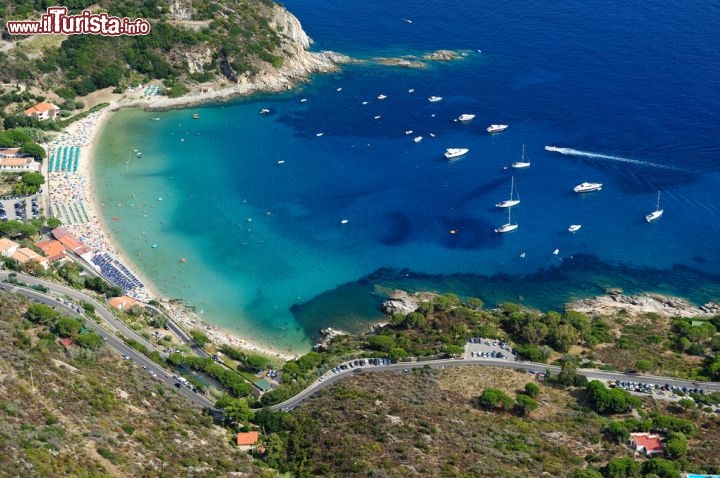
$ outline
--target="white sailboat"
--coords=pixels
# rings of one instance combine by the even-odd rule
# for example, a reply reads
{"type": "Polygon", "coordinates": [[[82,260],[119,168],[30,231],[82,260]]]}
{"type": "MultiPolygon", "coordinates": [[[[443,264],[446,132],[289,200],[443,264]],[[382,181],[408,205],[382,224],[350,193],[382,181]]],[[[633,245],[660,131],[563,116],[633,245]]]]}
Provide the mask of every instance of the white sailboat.
{"type": "Polygon", "coordinates": [[[495,229],[496,234],[497,233],[505,233],[513,231],[518,228],[518,224],[513,224],[513,223],[511,219],[511,209],[513,208],[508,208],[508,223],[505,224],[500,227],[495,229]]]}
{"type": "Polygon", "coordinates": [[[522,169],[530,167],[531,163],[525,158],[525,146],[523,143],[522,149],[521,160],[516,162],[514,162],[510,165],[514,168],[518,169],[522,169]]]}
{"type": "Polygon", "coordinates": [[[660,200],[660,191],[658,191],[656,209],[655,211],[647,215],[646,216],[646,221],[649,222],[653,222],[653,221],[658,219],[663,215],[664,211],[662,208],[661,210],[659,206],[660,200]]]}
{"type": "Polygon", "coordinates": [[[501,208],[509,208],[518,205],[520,202],[519,196],[514,185],[514,177],[512,177],[511,182],[510,198],[508,200],[504,200],[496,204],[496,207],[501,208]],[[515,199],[513,199],[513,193],[515,193],[515,199]]]}

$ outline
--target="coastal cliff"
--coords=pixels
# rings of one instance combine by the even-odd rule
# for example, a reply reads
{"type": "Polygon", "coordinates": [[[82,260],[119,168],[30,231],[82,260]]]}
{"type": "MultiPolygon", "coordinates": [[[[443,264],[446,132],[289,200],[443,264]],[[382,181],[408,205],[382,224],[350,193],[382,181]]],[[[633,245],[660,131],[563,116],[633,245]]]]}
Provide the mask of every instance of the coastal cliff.
{"type": "MultiPolygon", "coordinates": [[[[199,88],[187,95],[176,98],[153,98],[152,102],[143,106],[149,110],[161,110],[184,107],[207,102],[227,99],[260,91],[283,91],[304,80],[313,73],[324,73],[337,70],[339,65],[350,61],[350,57],[330,51],[314,52],[309,51],[312,41],[302,27],[301,23],[295,16],[282,6],[274,5],[269,15],[268,24],[277,36],[280,45],[275,49],[276,61],[256,63],[245,71],[238,71],[222,50],[219,53],[219,68],[225,78],[223,82],[213,81],[210,86],[199,88]]],[[[206,47],[183,52],[184,60],[189,70],[198,71],[212,56],[212,52],[206,47]]]]}

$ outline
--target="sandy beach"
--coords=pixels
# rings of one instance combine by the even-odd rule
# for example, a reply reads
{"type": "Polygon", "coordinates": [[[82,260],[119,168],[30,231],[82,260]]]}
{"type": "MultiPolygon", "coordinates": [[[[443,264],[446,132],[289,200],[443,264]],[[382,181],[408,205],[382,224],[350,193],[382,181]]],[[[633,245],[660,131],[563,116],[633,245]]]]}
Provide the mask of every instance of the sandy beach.
{"type": "MultiPolygon", "coordinates": [[[[279,351],[250,341],[218,326],[207,324],[181,304],[165,299],[149,279],[142,275],[129,257],[125,256],[116,245],[99,216],[102,204],[98,204],[93,184],[91,168],[97,137],[105,120],[110,116],[117,105],[111,106],[73,123],[44,147],[48,150],[48,158],[53,150],[62,146],[76,146],[81,148],[76,172],[49,172],[48,177],[48,188],[51,205],[78,205],[86,213],[88,221],[71,224],[63,223],[62,227],[75,235],[97,252],[110,254],[129,269],[145,285],[128,292],[129,295],[144,303],[154,299],[162,303],[176,322],[180,323],[187,329],[200,329],[218,345],[225,344],[287,360],[298,358],[285,351],[279,351]]],[[[160,97],[151,101],[143,101],[146,105],[159,103],[166,107],[181,107],[188,104],[188,98],[183,101],[164,101],[160,97]]],[[[219,99],[217,94],[194,95],[190,102],[208,102],[219,99]]],[[[246,93],[233,89],[231,96],[246,93]]]]}

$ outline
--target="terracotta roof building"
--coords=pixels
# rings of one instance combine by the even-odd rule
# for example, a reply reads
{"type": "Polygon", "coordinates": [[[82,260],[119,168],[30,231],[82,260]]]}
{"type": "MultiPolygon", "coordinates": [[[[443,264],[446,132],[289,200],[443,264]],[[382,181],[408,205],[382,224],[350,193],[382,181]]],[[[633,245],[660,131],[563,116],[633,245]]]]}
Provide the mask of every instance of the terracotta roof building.
{"type": "Polygon", "coordinates": [[[65,248],[62,243],[56,240],[44,240],[36,243],[35,242],[35,246],[42,250],[46,257],[51,261],[55,261],[64,258],[65,256],[64,252],[65,248]]]}
{"type": "Polygon", "coordinates": [[[23,264],[31,260],[40,263],[43,267],[47,267],[48,262],[47,258],[40,255],[34,251],[28,248],[23,248],[16,249],[16,251],[9,256],[16,260],[20,263],[23,264]]]}
{"type": "Polygon", "coordinates": [[[259,440],[259,432],[255,431],[250,432],[239,432],[237,435],[237,443],[238,447],[242,450],[250,450],[254,448],[257,444],[259,440]]]}
{"type": "Polygon", "coordinates": [[[68,249],[75,252],[78,248],[85,246],[83,242],[64,229],[59,227],[52,230],[51,232],[54,237],[68,249]]]}
{"type": "Polygon", "coordinates": [[[647,433],[631,433],[631,447],[638,452],[644,453],[648,456],[663,454],[664,452],[660,436],[647,433]]]}
{"type": "Polygon", "coordinates": [[[120,310],[126,311],[130,309],[134,305],[138,305],[142,306],[142,303],[130,297],[126,296],[121,296],[119,297],[114,297],[108,300],[108,304],[120,310]]]}
{"type": "Polygon", "coordinates": [[[43,102],[35,105],[31,107],[24,111],[25,116],[34,117],[40,120],[53,119],[59,115],[60,108],[52,103],[43,102]]]}
{"type": "Polygon", "coordinates": [[[4,238],[0,238],[0,255],[8,257],[15,253],[19,246],[19,244],[11,240],[4,238]]]}

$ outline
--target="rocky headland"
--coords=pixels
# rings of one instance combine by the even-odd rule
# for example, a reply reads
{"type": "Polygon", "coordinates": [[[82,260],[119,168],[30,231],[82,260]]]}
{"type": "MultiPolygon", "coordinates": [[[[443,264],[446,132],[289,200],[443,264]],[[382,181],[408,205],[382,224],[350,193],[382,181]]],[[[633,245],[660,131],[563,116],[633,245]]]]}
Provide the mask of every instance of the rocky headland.
{"type": "Polygon", "coordinates": [[[623,310],[632,315],[639,315],[649,313],[654,313],[664,317],[710,317],[720,314],[720,305],[713,301],[701,306],[696,306],[683,299],[652,293],[644,293],[632,295],[624,295],[620,290],[611,290],[607,295],[579,300],[566,305],[566,309],[581,312],[592,317],[614,314],[623,310]]]}

